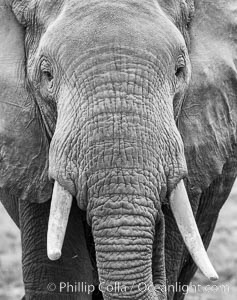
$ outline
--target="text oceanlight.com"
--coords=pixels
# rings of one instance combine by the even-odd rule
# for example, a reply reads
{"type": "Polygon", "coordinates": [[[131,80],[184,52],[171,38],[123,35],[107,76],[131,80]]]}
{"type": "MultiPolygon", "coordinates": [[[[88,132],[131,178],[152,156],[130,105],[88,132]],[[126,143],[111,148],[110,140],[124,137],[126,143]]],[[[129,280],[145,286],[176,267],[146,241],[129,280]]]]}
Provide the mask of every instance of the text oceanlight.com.
{"type": "MultiPolygon", "coordinates": [[[[159,285],[155,286],[156,291],[167,293],[171,291],[176,292],[188,294],[189,292],[196,293],[220,293],[226,294],[230,293],[230,285],[207,285],[193,284],[191,281],[190,285],[181,285],[179,282],[174,285],[162,285],[164,286],[159,285]]],[[[67,282],[61,282],[57,285],[54,283],[48,283],[47,290],[51,292],[68,293],[80,293],[91,294],[97,289],[93,284],[89,284],[85,282],[73,282],[75,283],[67,282]]],[[[126,285],[116,281],[113,285],[108,284],[105,282],[101,282],[98,287],[99,291],[109,293],[126,293],[136,291],[142,292],[152,290],[154,289],[154,285],[148,285],[145,283],[133,283],[126,285]]]]}

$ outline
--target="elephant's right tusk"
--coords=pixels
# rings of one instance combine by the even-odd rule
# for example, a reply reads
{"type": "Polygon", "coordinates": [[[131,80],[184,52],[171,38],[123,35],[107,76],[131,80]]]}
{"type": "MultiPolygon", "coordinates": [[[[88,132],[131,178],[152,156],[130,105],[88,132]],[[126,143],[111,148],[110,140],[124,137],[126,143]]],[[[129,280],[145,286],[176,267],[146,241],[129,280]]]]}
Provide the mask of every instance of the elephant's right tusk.
{"type": "Polygon", "coordinates": [[[68,221],[69,216],[73,198],[71,194],[62,187],[59,183],[55,181],[52,198],[49,218],[47,238],[47,255],[50,260],[58,260],[61,256],[61,251],[64,239],[68,221]]]}
{"type": "Polygon", "coordinates": [[[177,186],[171,194],[170,199],[170,206],[179,229],[185,243],[193,259],[196,264],[206,277],[213,281],[218,279],[218,276],[211,263],[209,259],[198,230],[197,226],[188,197],[184,184],[183,179],[177,186]]]}

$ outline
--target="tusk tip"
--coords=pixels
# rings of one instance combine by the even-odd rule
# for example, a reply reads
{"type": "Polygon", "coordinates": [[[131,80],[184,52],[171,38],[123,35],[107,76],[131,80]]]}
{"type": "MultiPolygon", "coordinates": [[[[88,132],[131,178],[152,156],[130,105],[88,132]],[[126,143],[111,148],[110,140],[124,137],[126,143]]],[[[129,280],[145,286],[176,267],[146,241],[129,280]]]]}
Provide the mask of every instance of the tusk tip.
{"type": "Polygon", "coordinates": [[[211,281],[216,281],[220,278],[219,277],[216,273],[214,276],[210,276],[209,279],[211,281]]]}
{"type": "Polygon", "coordinates": [[[209,272],[204,272],[207,270],[201,270],[206,278],[207,278],[211,281],[217,281],[219,278],[218,274],[216,272],[212,266],[210,266],[209,272]],[[211,269],[213,270],[210,270],[211,269]]]}
{"type": "Polygon", "coordinates": [[[53,261],[60,259],[61,255],[62,255],[61,250],[52,250],[50,251],[49,249],[48,254],[48,258],[53,261]]]}

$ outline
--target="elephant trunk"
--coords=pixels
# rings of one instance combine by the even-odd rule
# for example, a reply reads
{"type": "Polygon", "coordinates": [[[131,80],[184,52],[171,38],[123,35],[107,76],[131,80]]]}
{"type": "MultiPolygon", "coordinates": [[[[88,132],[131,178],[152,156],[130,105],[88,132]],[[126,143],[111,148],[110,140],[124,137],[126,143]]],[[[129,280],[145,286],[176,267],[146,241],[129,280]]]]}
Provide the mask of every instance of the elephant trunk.
{"type": "Polygon", "coordinates": [[[97,265],[100,281],[100,288],[103,292],[104,299],[140,299],[153,300],[158,299],[153,282],[152,273],[152,260],[155,225],[155,220],[157,216],[156,210],[152,201],[148,199],[134,195],[121,195],[99,197],[91,203],[89,216],[91,220],[96,250],[97,265]]]}

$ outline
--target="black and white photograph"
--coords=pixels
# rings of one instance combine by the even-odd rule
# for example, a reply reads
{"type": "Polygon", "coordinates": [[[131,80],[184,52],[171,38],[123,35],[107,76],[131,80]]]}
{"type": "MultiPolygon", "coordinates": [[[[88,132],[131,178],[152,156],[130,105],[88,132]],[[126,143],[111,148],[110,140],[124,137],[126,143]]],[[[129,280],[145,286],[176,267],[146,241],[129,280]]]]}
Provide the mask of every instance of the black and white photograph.
{"type": "Polygon", "coordinates": [[[237,300],[237,0],[0,0],[0,300],[237,300]]]}

